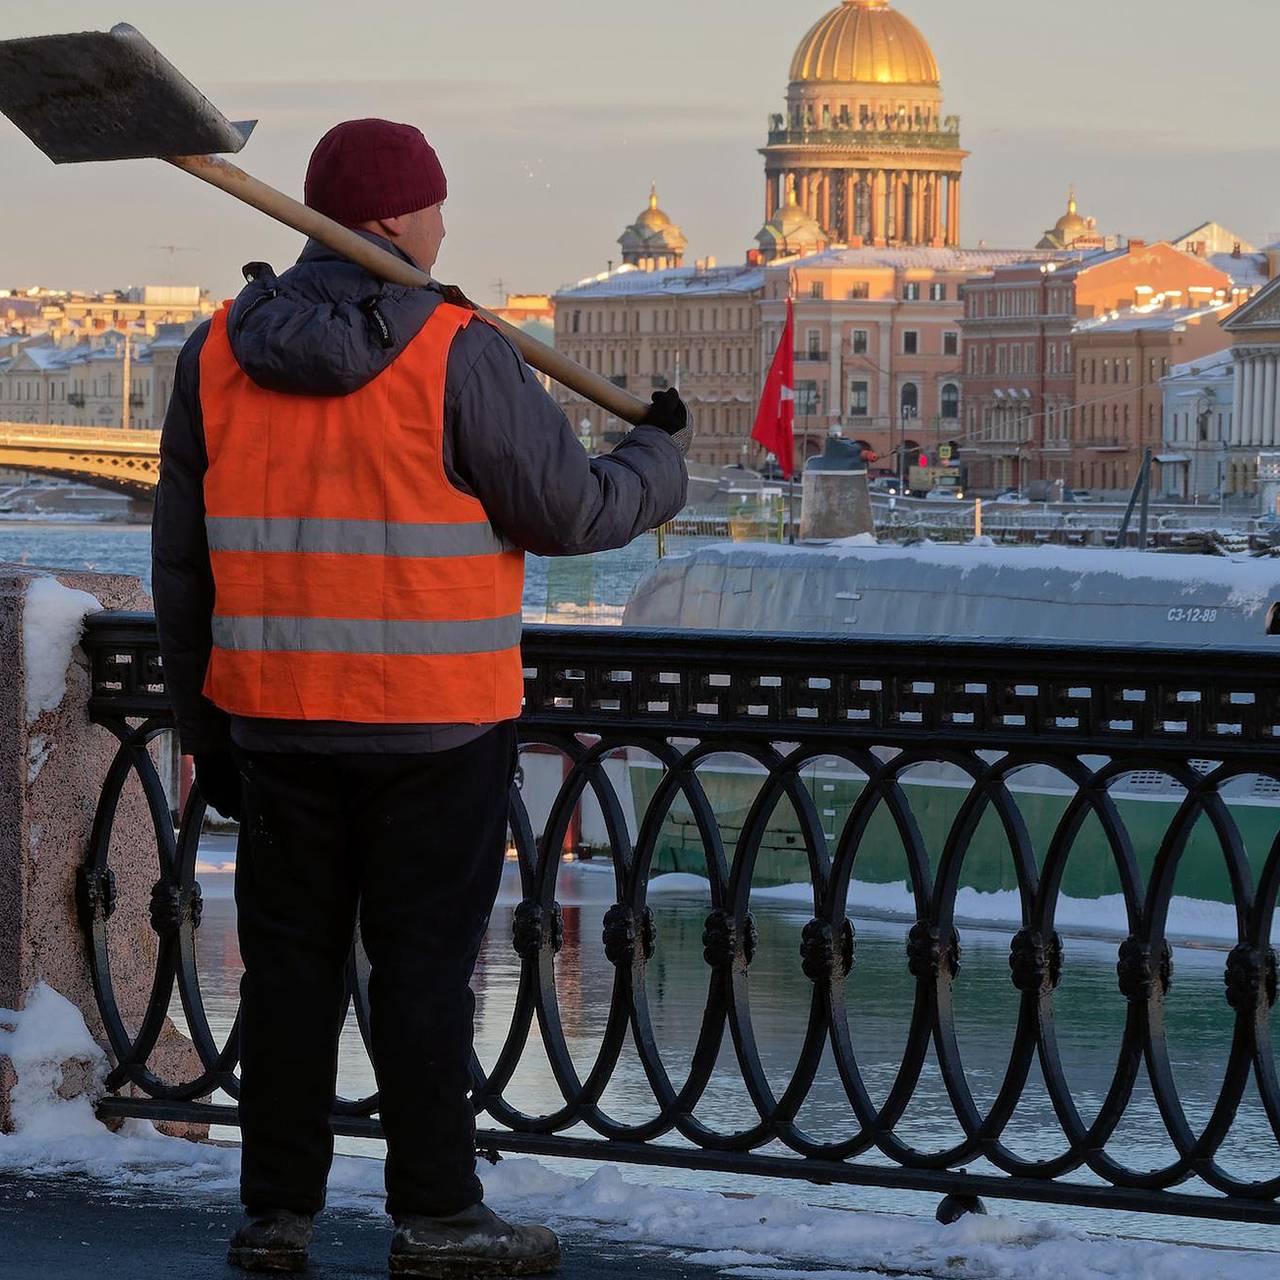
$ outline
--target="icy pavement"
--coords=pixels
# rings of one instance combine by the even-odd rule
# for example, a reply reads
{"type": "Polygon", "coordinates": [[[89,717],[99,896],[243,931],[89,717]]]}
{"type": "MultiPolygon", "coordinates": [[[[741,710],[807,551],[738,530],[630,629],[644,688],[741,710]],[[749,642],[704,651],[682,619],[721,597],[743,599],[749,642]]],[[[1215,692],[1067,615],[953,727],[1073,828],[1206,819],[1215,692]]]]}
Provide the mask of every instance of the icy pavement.
{"type": "MultiPolygon", "coordinates": [[[[947,1238],[945,1247],[910,1251],[886,1239],[898,1260],[878,1267],[871,1259],[870,1237],[879,1230],[901,1235],[902,1224],[843,1212],[854,1245],[846,1252],[832,1249],[838,1232],[818,1228],[808,1245],[815,1257],[811,1262],[785,1258],[767,1249],[766,1223],[739,1247],[679,1248],[634,1239],[664,1235],[620,1220],[597,1223],[562,1206],[549,1217],[562,1233],[565,1255],[560,1280],[613,1280],[624,1277],[664,1280],[861,1280],[883,1276],[898,1280],[1075,1280],[1105,1277],[1109,1280],[1247,1280],[1276,1275],[1275,1257],[1052,1236],[1035,1243],[1023,1229],[1006,1222],[998,1232],[975,1232],[913,1224],[924,1235],[947,1238]]],[[[225,1244],[239,1217],[235,1198],[225,1186],[211,1191],[203,1179],[193,1179],[189,1187],[133,1184],[125,1189],[82,1174],[55,1176],[0,1172],[0,1273],[8,1280],[145,1280],[224,1278],[242,1275],[225,1264],[225,1244]]],[[[343,1193],[319,1221],[309,1274],[327,1280],[384,1276],[390,1226],[371,1203],[356,1208],[343,1193]]],[[[688,1241],[699,1234],[724,1241],[729,1234],[713,1209],[700,1229],[689,1221],[675,1232],[688,1241]]],[[[665,1193],[634,1188],[641,1201],[660,1202],[665,1193]]],[[[770,1210],[760,1202],[735,1202],[767,1217],[770,1210]]],[[[533,1202],[525,1201],[523,1217],[534,1218],[533,1202]]],[[[779,1222],[779,1241],[789,1230],[779,1222]]],[[[804,1244],[802,1235],[786,1247],[804,1244]]]]}
{"type": "MultiPolygon", "coordinates": [[[[159,1280],[170,1276],[191,1280],[230,1280],[245,1274],[225,1264],[226,1241],[238,1220],[238,1207],[230,1197],[178,1196],[161,1192],[121,1194],[83,1177],[52,1179],[0,1174],[0,1274],[7,1280],[159,1280]]],[[[327,1280],[385,1276],[390,1224],[360,1211],[339,1210],[325,1214],[318,1225],[309,1275],[327,1280]]],[[[580,1235],[565,1239],[566,1261],[559,1273],[561,1280],[610,1280],[643,1277],[647,1280],[680,1280],[686,1274],[677,1260],[643,1249],[615,1246],[580,1235]]]]}
{"type": "MultiPolygon", "coordinates": [[[[740,1277],[744,1280],[842,1280],[855,1276],[928,1277],[938,1280],[1270,1280],[1280,1272],[1280,1255],[1119,1239],[999,1216],[966,1218],[946,1228],[928,1219],[817,1207],[793,1194],[741,1197],[643,1184],[639,1175],[604,1166],[587,1179],[572,1177],[531,1159],[513,1159],[482,1168],[487,1199],[497,1211],[520,1221],[547,1222],[565,1235],[569,1257],[564,1277],[740,1277]]],[[[98,1053],[74,1008],[48,987],[38,987],[21,1014],[0,1010],[0,1051],[9,1055],[20,1080],[13,1099],[17,1132],[0,1136],[0,1275],[15,1280],[54,1280],[63,1275],[115,1278],[221,1275],[221,1250],[236,1213],[239,1148],[195,1143],[160,1135],[146,1122],[129,1121],[115,1134],[96,1122],[88,1098],[60,1099],[60,1062],[98,1053]]],[[[320,1275],[339,1277],[383,1274],[387,1229],[381,1206],[382,1164],[374,1159],[343,1156],[335,1160],[317,1253],[320,1275]]]]}

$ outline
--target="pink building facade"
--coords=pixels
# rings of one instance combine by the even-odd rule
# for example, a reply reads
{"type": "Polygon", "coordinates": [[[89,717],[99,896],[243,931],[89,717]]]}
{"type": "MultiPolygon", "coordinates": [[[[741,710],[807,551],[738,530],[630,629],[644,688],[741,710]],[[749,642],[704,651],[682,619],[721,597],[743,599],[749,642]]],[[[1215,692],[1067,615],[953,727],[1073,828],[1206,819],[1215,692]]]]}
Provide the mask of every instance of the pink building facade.
{"type": "Polygon", "coordinates": [[[851,247],[775,264],[766,270],[761,307],[761,368],[767,368],[781,335],[788,292],[794,297],[797,455],[808,456],[821,452],[826,438],[833,433],[862,443],[878,457],[877,468],[903,471],[923,453],[933,456],[946,444],[958,449],[963,417],[961,324],[961,287],[972,274],[1027,257],[1027,251],[851,247]]]}
{"type": "MultiPolygon", "coordinates": [[[[1203,308],[1219,305],[1234,298],[1232,278],[1207,262],[1166,244],[1131,240],[1126,247],[1110,252],[1045,254],[1040,260],[995,267],[969,281],[964,288],[964,420],[962,438],[969,487],[990,492],[1046,480],[1078,485],[1093,472],[1081,469],[1076,340],[1080,325],[1113,312],[1119,314],[1136,307],[1203,308]]],[[[1104,474],[1123,476],[1123,469],[1104,474]]]]}

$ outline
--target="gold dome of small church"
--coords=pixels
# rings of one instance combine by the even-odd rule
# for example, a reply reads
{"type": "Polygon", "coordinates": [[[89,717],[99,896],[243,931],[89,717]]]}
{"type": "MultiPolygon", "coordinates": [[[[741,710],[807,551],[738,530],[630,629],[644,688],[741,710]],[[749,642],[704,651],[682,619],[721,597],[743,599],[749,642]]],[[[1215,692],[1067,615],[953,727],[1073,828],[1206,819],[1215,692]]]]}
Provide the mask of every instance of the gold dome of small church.
{"type": "Polygon", "coordinates": [[[656,183],[652,184],[648,205],[624,231],[618,242],[622,249],[624,265],[636,266],[648,270],[659,270],[682,267],[684,251],[688,244],[681,230],[659,206],[656,183]]]}
{"type": "Polygon", "coordinates": [[[790,82],[860,83],[890,85],[939,85],[940,71],[928,42],[911,21],[889,6],[888,0],[845,0],[813,25],[797,49],[791,65],[790,82]]]}
{"type": "Polygon", "coordinates": [[[1054,226],[1046,231],[1036,248],[1061,250],[1070,248],[1097,235],[1097,225],[1094,219],[1084,217],[1079,212],[1074,185],[1069,192],[1066,213],[1058,219],[1054,226]]]}
{"type": "Polygon", "coordinates": [[[671,219],[663,210],[659,208],[656,181],[651,186],[651,191],[647,208],[638,215],[635,225],[650,231],[660,231],[673,225],[671,219]]]}

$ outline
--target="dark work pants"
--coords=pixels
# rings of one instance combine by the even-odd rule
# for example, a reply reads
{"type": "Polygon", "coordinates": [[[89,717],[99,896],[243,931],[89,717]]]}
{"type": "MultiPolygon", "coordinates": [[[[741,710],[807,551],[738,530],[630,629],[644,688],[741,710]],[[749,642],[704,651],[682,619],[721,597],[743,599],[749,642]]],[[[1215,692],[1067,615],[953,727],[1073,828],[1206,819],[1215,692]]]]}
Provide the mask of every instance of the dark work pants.
{"type": "Polygon", "coordinates": [[[321,1208],[334,1145],[329,1118],[335,1083],[347,961],[357,915],[370,964],[371,1046],[388,1151],[385,1171],[388,1213],[440,1216],[459,1212],[482,1200],[475,1169],[474,1114],[468,1097],[475,1003],[468,985],[499,885],[506,841],[509,794],[515,762],[515,725],[504,723],[462,747],[434,754],[337,755],[236,752],[246,780],[246,809],[237,856],[236,896],[241,954],[242,1198],[249,1212],[280,1209],[313,1214],[321,1208]]]}

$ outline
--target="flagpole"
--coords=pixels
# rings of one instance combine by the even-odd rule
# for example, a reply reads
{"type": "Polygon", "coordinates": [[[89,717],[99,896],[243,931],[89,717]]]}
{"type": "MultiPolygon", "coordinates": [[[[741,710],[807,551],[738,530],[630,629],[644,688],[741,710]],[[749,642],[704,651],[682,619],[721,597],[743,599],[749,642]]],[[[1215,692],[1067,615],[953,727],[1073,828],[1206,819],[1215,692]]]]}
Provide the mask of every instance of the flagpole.
{"type": "Polygon", "coordinates": [[[790,545],[795,545],[796,539],[795,481],[794,469],[788,480],[788,541],[790,545]]]}
{"type": "Polygon", "coordinates": [[[787,504],[790,529],[788,542],[795,544],[796,516],[794,425],[795,403],[793,290],[789,287],[786,299],[786,321],[763,384],[760,402],[751,437],[777,458],[787,482],[787,504]]]}
{"type": "MultiPolygon", "coordinates": [[[[795,482],[794,430],[791,439],[791,467],[788,479],[789,531],[789,545],[795,545],[797,528],[795,482]]],[[[796,273],[793,269],[788,272],[788,288],[787,305],[789,350],[787,356],[789,362],[793,358],[794,348],[794,324],[793,311],[797,280],[796,273]]],[[[797,402],[794,397],[795,384],[793,367],[788,363],[788,367],[792,369],[792,404],[793,414],[797,402]]],[[[792,421],[794,425],[794,415],[792,421]]]]}

